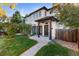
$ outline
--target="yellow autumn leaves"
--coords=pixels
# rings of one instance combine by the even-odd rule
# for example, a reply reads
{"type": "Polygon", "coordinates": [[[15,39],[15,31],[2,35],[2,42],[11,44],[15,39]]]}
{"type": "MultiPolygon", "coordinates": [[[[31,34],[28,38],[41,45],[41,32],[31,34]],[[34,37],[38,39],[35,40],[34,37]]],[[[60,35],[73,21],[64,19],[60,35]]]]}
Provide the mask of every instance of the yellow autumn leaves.
{"type": "Polygon", "coordinates": [[[3,6],[8,6],[12,9],[13,9],[17,6],[16,5],[15,3],[2,3],[1,2],[0,7],[3,6]]]}
{"type": "Polygon", "coordinates": [[[59,3],[53,3],[53,6],[57,6],[61,4],[59,3]]]}
{"type": "Polygon", "coordinates": [[[0,17],[2,17],[6,15],[6,13],[2,8],[1,6],[0,9],[0,17]]]}
{"type": "Polygon", "coordinates": [[[12,4],[8,3],[1,3],[0,6],[0,17],[6,16],[6,10],[5,10],[1,7],[3,6],[10,7],[13,11],[15,9],[16,5],[15,3],[10,3],[12,4]]]}
{"type": "Polygon", "coordinates": [[[11,4],[10,7],[11,9],[15,9],[16,5],[15,3],[11,4]]]}

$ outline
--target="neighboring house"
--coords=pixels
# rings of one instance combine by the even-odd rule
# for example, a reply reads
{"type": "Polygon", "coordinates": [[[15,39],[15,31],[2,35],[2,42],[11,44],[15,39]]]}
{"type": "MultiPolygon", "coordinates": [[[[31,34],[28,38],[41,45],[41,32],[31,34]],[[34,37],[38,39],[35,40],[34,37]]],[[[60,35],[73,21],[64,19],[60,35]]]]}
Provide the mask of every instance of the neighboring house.
{"type": "Polygon", "coordinates": [[[53,7],[48,9],[45,7],[43,7],[29,14],[27,18],[26,17],[26,22],[27,24],[31,24],[32,26],[32,32],[30,33],[36,33],[38,36],[39,37],[41,36],[39,35],[49,37],[50,40],[55,38],[55,33],[56,31],[54,30],[59,29],[63,29],[64,27],[64,26],[59,24],[58,21],[58,20],[55,15],[55,14],[59,13],[57,8],[53,7]]]}
{"type": "Polygon", "coordinates": [[[1,17],[0,18],[0,22],[3,23],[10,22],[11,21],[11,17],[8,17],[4,19],[1,17]]]}

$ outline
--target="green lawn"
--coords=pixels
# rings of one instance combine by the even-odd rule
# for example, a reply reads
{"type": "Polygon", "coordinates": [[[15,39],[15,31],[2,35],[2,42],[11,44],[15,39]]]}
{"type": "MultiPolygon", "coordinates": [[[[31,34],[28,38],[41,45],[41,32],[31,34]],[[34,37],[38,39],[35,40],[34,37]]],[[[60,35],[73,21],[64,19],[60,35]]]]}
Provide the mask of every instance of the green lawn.
{"type": "Polygon", "coordinates": [[[31,47],[37,43],[37,42],[31,39],[27,38],[24,36],[20,36],[22,35],[18,36],[17,36],[14,38],[9,39],[5,38],[0,38],[0,55],[3,56],[15,56],[19,55],[31,47]]]}
{"type": "Polygon", "coordinates": [[[67,48],[63,47],[57,43],[55,41],[54,44],[52,43],[47,44],[47,45],[42,48],[37,52],[36,56],[66,56],[75,55],[75,52],[67,48]]]}

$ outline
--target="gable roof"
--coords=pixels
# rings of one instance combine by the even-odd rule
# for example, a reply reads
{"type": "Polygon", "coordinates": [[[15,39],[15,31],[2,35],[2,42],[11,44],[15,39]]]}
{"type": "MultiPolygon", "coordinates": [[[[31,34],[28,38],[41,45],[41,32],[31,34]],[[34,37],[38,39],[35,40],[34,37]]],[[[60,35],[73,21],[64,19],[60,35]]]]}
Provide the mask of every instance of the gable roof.
{"type": "Polygon", "coordinates": [[[34,11],[27,16],[29,16],[38,11],[44,9],[45,10],[49,10],[44,6],[34,11]]]}
{"type": "Polygon", "coordinates": [[[48,9],[44,6],[32,12],[28,15],[28,17],[38,11],[43,9],[47,11],[52,10],[56,8],[55,6],[48,9]]]}

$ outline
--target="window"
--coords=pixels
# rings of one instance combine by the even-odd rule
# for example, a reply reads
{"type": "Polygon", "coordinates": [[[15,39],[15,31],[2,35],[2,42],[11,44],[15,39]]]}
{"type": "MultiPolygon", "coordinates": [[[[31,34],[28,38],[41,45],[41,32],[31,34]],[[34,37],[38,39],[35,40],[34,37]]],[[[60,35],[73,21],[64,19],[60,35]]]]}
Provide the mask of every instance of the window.
{"type": "Polygon", "coordinates": [[[35,14],[33,14],[33,18],[35,18],[35,14]]]}
{"type": "Polygon", "coordinates": [[[45,17],[46,15],[46,10],[45,12],[45,17]]]}
{"type": "Polygon", "coordinates": [[[36,19],[38,17],[38,13],[36,11],[36,19]]]}
{"type": "Polygon", "coordinates": [[[34,13],[34,18],[36,18],[36,13],[34,13]]]}
{"type": "Polygon", "coordinates": [[[41,11],[39,12],[35,12],[37,13],[33,14],[33,18],[36,18],[41,17],[41,11]]]}
{"type": "Polygon", "coordinates": [[[39,17],[41,17],[41,11],[39,11],[39,17]]]}

